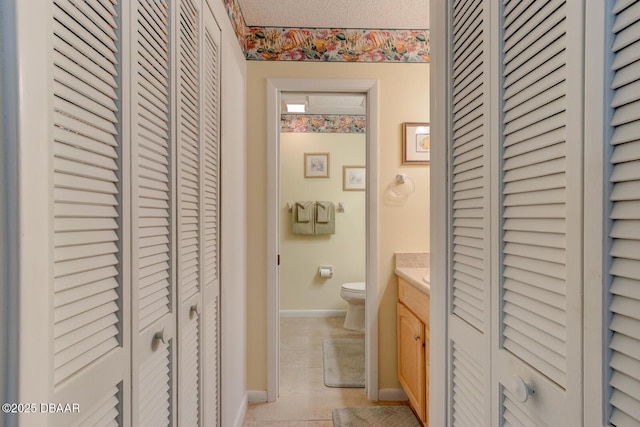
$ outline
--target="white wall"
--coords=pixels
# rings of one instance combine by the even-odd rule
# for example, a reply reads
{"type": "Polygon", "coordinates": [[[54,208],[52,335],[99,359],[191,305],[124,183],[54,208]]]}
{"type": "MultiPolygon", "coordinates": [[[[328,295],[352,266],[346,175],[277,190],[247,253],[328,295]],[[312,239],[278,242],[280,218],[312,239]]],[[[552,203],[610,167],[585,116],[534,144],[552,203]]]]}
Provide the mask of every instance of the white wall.
{"type": "Polygon", "coordinates": [[[246,261],[246,105],[246,62],[222,2],[218,0],[208,0],[222,31],[221,36],[221,116],[221,270],[220,274],[221,292],[221,349],[222,353],[221,390],[221,426],[241,426],[246,409],[246,308],[247,304],[246,261]]]}
{"type": "Polygon", "coordinates": [[[366,155],[366,135],[341,133],[280,133],[280,195],[281,205],[280,252],[281,256],[280,275],[280,310],[347,310],[347,304],[340,296],[341,285],[346,282],[364,281],[366,266],[365,191],[343,191],[342,182],[343,165],[365,165],[366,155]],[[332,235],[294,235],[291,230],[291,214],[286,206],[286,201],[298,201],[303,200],[320,201],[345,202],[345,212],[336,212],[336,233],[332,235]],[[304,153],[328,152],[330,156],[329,178],[304,178],[304,153]],[[318,269],[320,264],[333,266],[334,274],[332,278],[319,278],[318,269]]]}

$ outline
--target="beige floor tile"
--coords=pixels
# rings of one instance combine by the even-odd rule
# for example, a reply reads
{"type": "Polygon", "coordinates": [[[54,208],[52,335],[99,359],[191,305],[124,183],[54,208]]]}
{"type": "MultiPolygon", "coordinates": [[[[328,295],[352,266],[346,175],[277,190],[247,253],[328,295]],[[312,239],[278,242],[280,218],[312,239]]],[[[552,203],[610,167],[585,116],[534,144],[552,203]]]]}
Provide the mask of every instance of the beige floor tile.
{"type": "Polygon", "coordinates": [[[309,350],[312,351],[318,351],[322,352],[323,350],[323,345],[324,339],[327,337],[320,335],[316,335],[310,338],[310,345],[309,350]]]}
{"type": "Polygon", "coordinates": [[[309,353],[305,350],[301,351],[297,350],[295,351],[280,351],[280,367],[283,368],[287,367],[306,368],[310,368],[309,361],[309,353]]]}
{"type": "Polygon", "coordinates": [[[332,427],[332,413],[335,408],[353,406],[384,405],[399,405],[403,402],[372,402],[368,400],[364,388],[332,388],[324,386],[323,367],[323,340],[328,337],[364,337],[364,333],[350,331],[343,328],[344,317],[332,317],[328,318],[280,318],[280,395],[277,402],[269,403],[249,404],[243,427],[270,427],[274,426],[291,427],[332,427]]]}
{"type": "Polygon", "coordinates": [[[243,427],[308,427],[310,422],[306,421],[246,421],[243,423],[243,427]]]}
{"type": "Polygon", "coordinates": [[[323,368],[323,353],[320,349],[320,351],[313,351],[309,352],[309,367],[312,368],[323,368]]]}
{"type": "Polygon", "coordinates": [[[326,389],[311,392],[310,399],[309,420],[330,420],[332,417],[332,410],[339,407],[351,406],[349,402],[354,401],[358,401],[360,396],[364,394],[364,389],[334,388],[324,388],[326,389]]]}
{"type": "Polygon", "coordinates": [[[311,350],[313,343],[313,337],[306,335],[291,335],[287,336],[281,336],[280,351],[306,351],[311,350]]]}
{"type": "Polygon", "coordinates": [[[309,411],[308,396],[304,395],[291,395],[284,398],[281,397],[278,401],[269,403],[252,404],[248,406],[247,414],[244,421],[307,421],[309,411]]]}
{"type": "Polygon", "coordinates": [[[323,372],[322,368],[282,367],[280,370],[280,394],[291,392],[307,391],[317,389],[324,387],[323,378],[323,372]]]}

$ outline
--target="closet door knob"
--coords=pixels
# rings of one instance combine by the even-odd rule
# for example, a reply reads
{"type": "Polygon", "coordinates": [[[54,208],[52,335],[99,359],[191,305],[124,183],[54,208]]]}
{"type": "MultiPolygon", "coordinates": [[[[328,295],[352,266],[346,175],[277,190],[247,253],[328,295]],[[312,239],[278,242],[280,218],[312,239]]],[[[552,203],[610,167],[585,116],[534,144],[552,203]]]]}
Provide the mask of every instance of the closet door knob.
{"type": "Polygon", "coordinates": [[[200,310],[199,303],[195,303],[197,304],[192,305],[190,309],[190,317],[192,320],[195,316],[200,314],[200,310]]]}
{"type": "Polygon", "coordinates": [[[168,343],[167,342],[167,338],[165,330],[165,328],[162,329],[154,334],[154,340],[156,340],[164,344],[168,343]]]}
{"type": "Polygon", "coordinates": [[[534,389],[528,384],[520,377],[514,375],[511,379],[509,388],[518,402],[523,403],[527,401],[529,396],[535,393],[534,389]]]}

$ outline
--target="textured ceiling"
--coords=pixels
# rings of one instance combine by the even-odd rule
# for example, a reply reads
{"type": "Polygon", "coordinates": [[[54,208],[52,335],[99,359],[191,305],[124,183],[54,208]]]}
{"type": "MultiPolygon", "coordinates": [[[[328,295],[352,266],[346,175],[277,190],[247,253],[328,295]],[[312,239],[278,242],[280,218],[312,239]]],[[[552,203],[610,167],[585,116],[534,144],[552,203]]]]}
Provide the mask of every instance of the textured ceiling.
{"type": "Polygon", "coordinates": [[[326,0],[319,1],[306,0],[238,0],[243,16],[248,27],[282,27],[354,29],[429,29],[429,5],[428,0],[326,0]]]}

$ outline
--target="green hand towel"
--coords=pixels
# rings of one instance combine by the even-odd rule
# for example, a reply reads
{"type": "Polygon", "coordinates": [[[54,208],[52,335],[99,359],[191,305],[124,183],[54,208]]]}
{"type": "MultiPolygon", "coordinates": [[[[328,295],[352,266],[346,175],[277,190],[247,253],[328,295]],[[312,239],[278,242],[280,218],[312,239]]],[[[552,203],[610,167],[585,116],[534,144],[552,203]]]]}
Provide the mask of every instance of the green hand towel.
{"type": "Polygon", "coordinates": [[[335,234],[335,207],[333,203],[324,201],[320,201],[316,203],[316,211],[315,234],[335,234]]]}
{"type": "Polygon", "coordinates": [[[309,201],[302,201],[296,203],[295,208],[297,211],[297,222],[308,222],[311,220],[312,214],[313,203],[309,201]]]}
{"type": "Polygon", "coordinates": [[[313,235],[315,230],[315,207],[313,202],[307,201],[297,202],[293,207],[291,216],[292,232],[294,234],[309,235],[313,235]]]}

